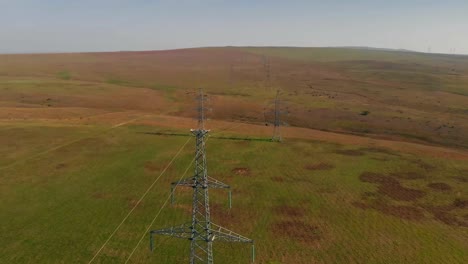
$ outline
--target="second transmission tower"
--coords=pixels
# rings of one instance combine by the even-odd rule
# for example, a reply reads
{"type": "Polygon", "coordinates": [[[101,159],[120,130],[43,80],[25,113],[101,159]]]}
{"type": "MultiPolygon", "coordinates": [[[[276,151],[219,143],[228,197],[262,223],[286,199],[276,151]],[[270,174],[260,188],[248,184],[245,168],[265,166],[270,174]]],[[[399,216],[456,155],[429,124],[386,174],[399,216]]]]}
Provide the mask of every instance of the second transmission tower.
{"type": "Polygon", "coordinates": [[[281,102],[279,98],[280,91],[278,89],[277,91],[274,103],[274,130],[273,132],[272,141],[276,141],[281,142],[282,140],[280,129],[281,123],[280,117],[281,115],[281,102]]]}
{"type": "Polygon", "coordinates": [[[263,59],[264,68],[265,72],[265,89],[269,90],[271,87],[271,72],[270,59],[268,57],[264,56],[263,59]]]}

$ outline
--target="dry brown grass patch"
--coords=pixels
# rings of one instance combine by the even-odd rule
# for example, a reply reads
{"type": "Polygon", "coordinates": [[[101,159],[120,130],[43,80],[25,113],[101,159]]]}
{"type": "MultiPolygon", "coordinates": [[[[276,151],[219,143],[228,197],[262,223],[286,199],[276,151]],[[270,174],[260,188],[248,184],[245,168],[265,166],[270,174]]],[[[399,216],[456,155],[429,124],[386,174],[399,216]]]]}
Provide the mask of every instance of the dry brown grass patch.
{"type": "Polygon", "coordinates": [[[360,176],[360,180],[364,182],[373,183],[383,184],[384,183],[392,183],[397,182],[396,180],[392,178],[379,173],[367,172],[363,172],[360,176]]]}
{"type": "Polygon", "coordinates": [[[274,208],[274,210],[275,214],[283,216],[291,217],[295,218],[302,217],[305,215],[304,209],[297,207],[295,207],[284,205],[280,206],[278,206],[274,208]]]}
{"type": "Polygon", "coordinates": [[[468,220],[466,217],[467,215],[462,216],[457,214],[452,210],[463,209],[468,208],[468,201],[456,198],[451,204],[443,206],[425,206],[424,208],[434,216],[434,218],[448,225],[453,226],[457,226],[468,227],[468,220]]]}
{"type": "Polygon", "coordinates": [[[457,176],[453,177],[453,178],[460,182],[465,183],[467,183],[468,181],[468,177],[464,176],[457,176]]]}
{"type": "Polygon", "coordinates": [[[438,209],[434,208],[429,209],[429,210],[433,215],[436,219],[448,225],[453,226],[458,226],[459,224],[459,222],[457,218],[452,214],[448,211],[438,209]]]}
{"type": "Polygon", "coordinates": [[[431,184],[426,185],[430,188],[434,190],[441,191],[448,191],[452,190],[451,186],[447,185],[449,184],[443,183],[429,183],[431,184]]]}
{"type": "Polygon", "coordinates": [[[413,180],[414,179],[424,179],[425,177],[425,176],[416,172],[403,172],[401,173],[395,173],[389,174],[392,176],[401,179],[413,180]]]}
{"type": "Polygon", "coordinates": [[[234,168],[232,171],[237,175],[246,176],[250,174],[250,169],[245,167],[237,167],[239,168],[234,168]]]}
{"type": "Polygon", "coordinates": [[[311,165],[307,165],[306,164],[305,169],[310,170],[329,170],[334,168],[335,166],[328,163],[322,162],[320,163],[319,163],[311,165]]]}
{"type": "Polygon", "coordinates": [[[216,223],[229,226],[235,224],[239,224],[245,222],[251,216],[250,214],[246,212],[242,212],[238,210],[233,208],[234,209],[229,210],[227,203],[225,204],[214,204],[210,205],[210,207],[212,218],[216,223]]]}
{"type": "Polygon", "coordinates": [[[276,223],[272,225],[271,229],[274,233],[284,237],[287,237],[293,240],[308,243],[313,243],[319,241],[322,237],[319,227],[302,221],[282,221],[276,223]]]}
{"type": "Polygon", "coordinates": [[[372,157],[371,159],[379,161],[387,161],[390,159],[383,157],[372,157]]]}
{"type": "Polygon", "coordinates": [[[425,170],[432,170],[436,168],[436,167],[421,160],[417,160],[413,163],[415,163],[421,168],[425,170]]]}
{"type": "Polygon", "coordinates": [[[399,206],[385,204],[387,203],[380,202],[372,204],[368,204],[361,202],[353,202],[352,205],[363,210],[372,209],[376,210],[382,213],[396,217],[407,220],[415,221],[419,221],[424,219],[424,213],[420,208],[411,206],[407,206],[397,205],[399,206]]]}
{"type": "Polygon", "coordinates": [[[396,154],[392,151],[387,149],[374,147],[368,147],[366,148],[361,148],[360,151],[368,152],[373,153],[379,153],[398,156],[400,155],[396,154]]]}
{"type": "Polygon", "coordinates": [[[136,206],[137,205],[139,205],[140,209],[142,207],[140,206],[144,203],[143,202],[142,200],[139,204],[138,202],[138,199],[130,198],[128,198],[126,199],[128,208],[132,208],[136,206]]]}
{"type": "Polygon", "coordinates": [[[282,177],[276,176],[272,177],[271,176],[271,180],[275,182],[283,182],[286,180],[282,177]]]}
{"type": "Polygon", "coordinates": [[[96,192],[92,194],[92,197],[96,199],[107,199],[111,197],[111,195],[103,192],[96,192]]]}
{"type": "Polygon", "coordinates": [[[420,190],[412,189],[401,186],[399,182],[394,184],[381,184],[378,188],[378,192],[382,194],[384,194],[391,198],[395,200],[404,201],[412,201],[416,200],[425,196],[425,192],[420,190]]]}
{"type": "Polygon", "coordinates": [[[158,171],[162,168],[161,167],[159,164],[155,164],[151,162],[146,162],[144,166],[146,170],[150,171],[148,172],[153,172],[158,171]]]}
{"type": "Polygon", "coordinates": [[[412,201],[421,198],[425,195],[425,192],[420,190],[412,189],[401,186],[400,182],[392,177],[377,173],[365,172],[360,175],[360,180],[364,182],[379,184],[378,188],[378,192],[387,196],[395,200],[406,201],[412,201]]]}
{"type": "Polygon", "coordinates": [[[166,167],[168,165],[161,163],[156,163],[149,161],[147,161],[144,166],[145,170],[146,170],[151,173],[154,172],[161,172],[165,169],[168,171],[174,170],[172,166],[167,167],[167,170],[166,167]]]}
{"type": "Polygon", "coordinates": [[[468,208],[468,200],[463,200],[458,198],[456,199],[455,199],[453,203],[452,203],[454,207],[463,209],[468,208]]]}
{"type": "Polygon", "coordinates": [[[63,163],[60,163],[56,165],[55,168],[58,169],[62,169],[67,167],[67,164],[63,163]]]}
{"type": "Polygon", "coordinates": [[[381,204],[378,205],[373,208],[385,214],[408,220],[418,221],[424,219],[424,214],[423,212],[420,208],[411,206],[400,206],[402,205],[397,206],[381,204]]]}
{"type": "Polygon", "coordinates": [[[337,150],[336,153],[339,154],[347,156],[363,156],[365,153],[359,150],[337,150]]]}
{"type": "Polygon", "coordinates": [[[352,205],[358,208],[363,209],[369,209],[372,207],[366,204],[367,203],[360,202],[354,201],[356,202],[352,202],[352,205]]]}

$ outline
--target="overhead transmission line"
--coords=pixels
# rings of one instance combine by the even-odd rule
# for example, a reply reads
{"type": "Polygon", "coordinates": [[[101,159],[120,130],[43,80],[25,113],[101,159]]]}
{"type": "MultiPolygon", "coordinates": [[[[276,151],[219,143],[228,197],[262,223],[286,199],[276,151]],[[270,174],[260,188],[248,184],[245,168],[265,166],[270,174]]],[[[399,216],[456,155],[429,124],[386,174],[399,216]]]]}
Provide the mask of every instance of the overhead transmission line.
{"type": "MultiPolygon", "coordinates": [[[[134,253],[143,240],[145,236],[153,225],[159,216],[161,212],[167,205],[170,200],[172,201],[174,193],[176,189],[175,188],[171,188],[171,190],[168,196],[163,204],[145,231],[136,245],[133,249],[128,257],[125,262],[125,264],[127,264],[132,257],[134,253]]],[[[188,171],[191,167],[196,158],[197,157],[194,157],[177,182],[182,182],[180,181],[184,178],[188,171]]],[[[236,128],[243,124],[244,123],[241,123],[236,125],[227,127],[219,130],[218,132],[212,135],[222,132],[236,128]]],[[[212,137],[212,136],[206,138],[205,143],[212,137]]]]}
{"type": "Polygon", "coordinates": [[[213,264],[213,242],[216,240],[227,242],[235,242],[248,243],[252,245],[252,262],[254,262],[254,240],[250,239],[211,222],[210,206],[209,199],[209,189],[216,188],[225,188],[230,189],[230,186],[223,183],[208,176],[207,168],[206,147],[207,135],[210,131],[205,129],[204,124],[205,115],[204,114],[204,105],[205,97],[201,88],[199,93],[198,122],[198,129],[191,129],[191,133],[196,137],[195,166],[195,171],[192,177],[177,181],[171,184],[171,195],[175,186],[192,187],[193,191],[192,208],[192,218],[190,222],[186,222],[180,225],[150,231],[150,244],[153,249],[153,235],[164,235],[177,238],[188,239],[191,245],[190,254],[190,264],[200,263],[213,264]]]}
{"type": "MultiPolygon", "coordinates": [[[[92,259],[88,263],[88,264],[92,263],[104,248],[110,240],[116,233],[131,214],[141,202],[159,179],[166,171],[168,168],[174,161],[180,153],[185,147],[188,143],[191,138],[190,136],[184,144],[179,150],[170,162],[156,179],[150,186],[134,206],[124,218],[100,248],[95,254],[92,259]]],[[[232,126],[227,126],[226,128],[220,129],[218,133],[233,129],[243,125],[241,122],[240,124],[232,126]]],[[[165,207],[167,202],[173,194],[174,190],[170,194],[168,199],[163,205],[156,216],[152,223],[154,222],[159,215],[161,210],[165,207]]],[[[195,157],[187,168],[182,177],[184,176],[190,167],[194,163],[195,157]]],[[[136,249],[134,249],[129,257],[126,262],[130,259],[136,249]]],[[[141,238],[140,240],[136,247],[141,243],[141,238]]]]}
{"type": "MultiPolygon", "coordinates": [[[[167,198],[166,199],[163,204],[160,208],[148,227],[147,228],[134,248],[133,249],[128,257],[125,262],[125,264],[129,261],[140,244],[156,220],[159,216],[161,212],[167,204],[173,195],[174,191],[175,193],[175,188],[173,189],[171,189],[171,191],[167,198]]],[[[179,179],[179,181],[181,181],[191,167],[194,161],[195,161],[195,156],[187,167],[182,175],[179,179]]]]}
{"type": "Polygon", "coordinates": [[[109,132],[114,129],[127,124],[143,118],[149,115],[144,115],[121,123],[120,123],[96,132],[90,135],[84,136],[85,137],[76,138],[65,143],[55,146],[51,148],[24,158],[17,160],[10,164],[0,167],[0,170],[5,169],[9,169],[7,168],[13,167],[24,162],[38,157],[49,153],[62,148],[73,144],[81,141],[82,140],[92,138],[102,134],[102,133],[106,133],[109,132]]]}
{"type": "Polygon", "coordinates": [[[140,198],[137,202],[124,218],[99,249],[88,263],[88,264],[92,263],[109,241],[115,234],[136,208],[146,196],[156,183],[167,170],[169,167],[179,155],[191,139],[192,138],[188,138],[187,140],[178,151],[176,154],[160,174],[147,189],[140,198]]]}

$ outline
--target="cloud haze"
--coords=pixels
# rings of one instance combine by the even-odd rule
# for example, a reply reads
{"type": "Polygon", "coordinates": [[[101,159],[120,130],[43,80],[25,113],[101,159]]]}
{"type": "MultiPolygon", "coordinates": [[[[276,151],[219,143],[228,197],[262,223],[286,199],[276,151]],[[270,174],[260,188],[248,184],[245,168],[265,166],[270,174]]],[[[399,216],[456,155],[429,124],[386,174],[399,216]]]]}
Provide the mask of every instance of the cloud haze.
{"type": "Polygon", "coordinates": [[[468,54],[468,14],[468,1],[398,0],[393,1],[369,0],[339,1],[267,1],[236,1],[208,0],[204,1],[94,0],[69,1],[47,0],[0,0],[0,53],[105,51],[170,49],[205,46],[248,45],[261,46],[367,46],[389,48],[398,48],[446,53],[461,53],[468,54]]]}

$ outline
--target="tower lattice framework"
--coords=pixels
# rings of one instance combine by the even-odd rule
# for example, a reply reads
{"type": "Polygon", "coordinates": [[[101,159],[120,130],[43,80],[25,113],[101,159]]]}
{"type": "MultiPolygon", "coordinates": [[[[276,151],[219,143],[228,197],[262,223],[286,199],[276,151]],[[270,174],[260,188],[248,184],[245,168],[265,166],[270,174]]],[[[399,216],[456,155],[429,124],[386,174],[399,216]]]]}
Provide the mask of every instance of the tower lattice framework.
{"type": "Polygon", "coordinates": [[[228,242],[252,243],[252,263],[254,259],[254,241],[225,228],[211,222],[209,194],[209,189],[214,188],[221,188],[230,189],[230,186],[223,183],[208,176],[206,153],[206,141],[209,130],[204,129],[204,101],[205,99],[201,88],[198,97],[199,102],[198,107],[198,128],[190,130],[196,139],[195,162],[195,171],[192,177],[176,182],[172,183],[171,188],[171,195],[177,186],[189,187],[193,187],[192,216],[191,221],[178,226],[162,229],[150,231],[150,239],[151,249],[153,249],[153,234],[165,235],[189,240],[191,244],[190,249],[190,263],[206,263],[210,264],[214,262],[213,257],[213,242],[216,240],[228,242]]]}

